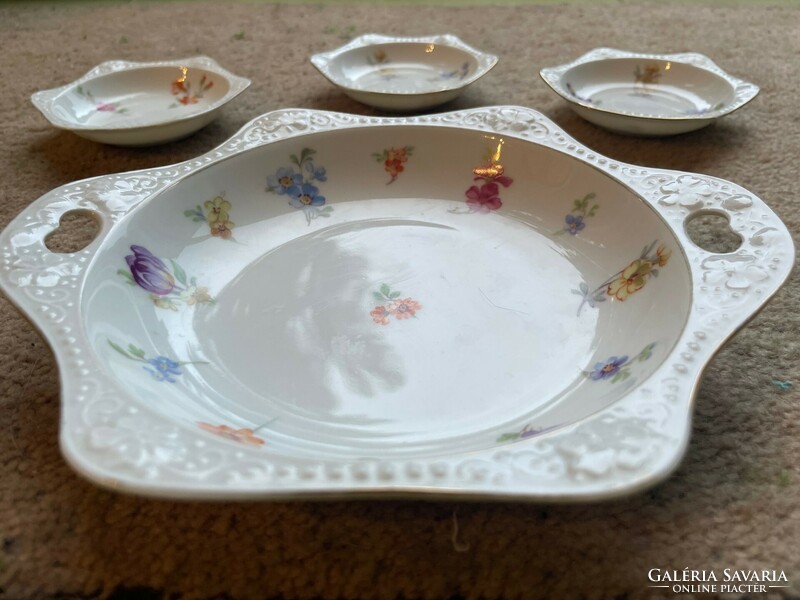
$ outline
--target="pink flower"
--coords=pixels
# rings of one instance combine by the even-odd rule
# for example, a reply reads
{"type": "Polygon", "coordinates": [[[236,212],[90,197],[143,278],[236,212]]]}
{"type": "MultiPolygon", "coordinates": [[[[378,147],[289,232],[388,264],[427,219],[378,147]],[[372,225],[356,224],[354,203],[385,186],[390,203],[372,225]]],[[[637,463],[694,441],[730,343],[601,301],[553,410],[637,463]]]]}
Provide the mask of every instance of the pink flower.
{"type": "Polygon", "coordinates": [[[477,186],[472,186],[466,191],[467,203],[471,211],[486,213],[492,210],[496,210],[502,206],[502,201],[499,196],[499,188],[497,184],[493,182],[482,184],[479,189],[477,186]]]}
{"type": "Polygon", "coordinates": [[[107,112],[113,112],[117,109],[114,103],[105,103],[101,102],[96,105],[96,111],[107,112]]]}

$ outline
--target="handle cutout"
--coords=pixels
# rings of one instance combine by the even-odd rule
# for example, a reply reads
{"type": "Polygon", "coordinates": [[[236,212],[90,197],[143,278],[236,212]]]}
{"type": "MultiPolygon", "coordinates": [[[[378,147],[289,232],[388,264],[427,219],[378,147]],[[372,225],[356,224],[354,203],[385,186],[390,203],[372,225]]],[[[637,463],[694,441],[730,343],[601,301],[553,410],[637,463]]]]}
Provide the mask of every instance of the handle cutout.
{"type": "Polygon", "coordinates": [[[734,252],[741,246],[743,238],[731,229],[729,219],[726,213],[715,211],[700,211],[688,216],[685,222],[685,229],[688,236],[698,247],[709,252],[717,254],[725,254],[734,252]]]}
{"type": "Polygon", "coordinates": [[[100,231],[101,223],[99,216],[94,211],[79,209],[66,211],[59,220],[59,226],[45,237],[44,244],[51,252],[68,254],[78,252],[90,244],[98,235],[100,231]]]}

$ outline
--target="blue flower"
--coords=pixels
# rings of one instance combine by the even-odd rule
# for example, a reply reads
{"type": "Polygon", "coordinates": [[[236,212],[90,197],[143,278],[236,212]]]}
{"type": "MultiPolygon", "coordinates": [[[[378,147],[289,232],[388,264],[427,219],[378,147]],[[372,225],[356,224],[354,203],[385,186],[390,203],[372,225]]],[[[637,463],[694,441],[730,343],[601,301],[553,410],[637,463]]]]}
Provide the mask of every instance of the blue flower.
{"type": "Polygon", "coordinates": [[[173,384],[176,380],[175,377],[182,374],[179,363],[165,356],[159,356],[155,358],[147,360],[148,364],[153,368],[147,366],[143,367],[156,381],[167,381],[173,384]]]}
{"type": "Polygon", "coordinates": [[[309,180],[314,180],[322,182],[327,181],[326,170],[324,167],[315,167],[312,162],[306,162],[305,168],[309,175],[309,180]]]}
{"type": "Polygon", "coordinates": [[[565,219],[566,223],[564,230],[568,232],[572,235],[576,235],[577,233],[584,229],[586,225],[583,219],[583,215],[578,215],[568,214],[565,219]]]}
{"type": "Polygon", "coordinates": [[[303,183],[302,186],[295,186],[289,189],[288,193],[292,198],[288,201],[293,207],[301,209],[311,206],[319,206],[324,205],[326,200],[324,196],[319,195],[319,189],[315,186],[309,183],[303,183]]]}
{"type": "Polygon", "coordinates": [[[294,172],[294,169],[289,167],[282,167],[277,170],[276,175],[267,177],[268,189],[281,195],[290,193],[291,190],[303,183],[303,179],[302,174],[294,172]]]}
{"type": "Polygon", "coordinates": [[[612,356],[604,362],[599,362],[595,364],[594,369],[589,375],[591,379],[596,381],[610,378],[617,374],[620,370],[628,361],[628,356],[627,355],[620,357],[612,356]]]}

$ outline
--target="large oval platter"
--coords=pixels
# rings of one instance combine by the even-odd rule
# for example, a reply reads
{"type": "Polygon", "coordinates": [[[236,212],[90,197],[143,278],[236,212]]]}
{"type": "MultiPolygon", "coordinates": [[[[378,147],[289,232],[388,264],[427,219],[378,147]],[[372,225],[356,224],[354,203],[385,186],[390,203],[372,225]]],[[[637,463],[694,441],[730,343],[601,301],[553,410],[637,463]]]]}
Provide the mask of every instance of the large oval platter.
{"type": "Polygon", "coordinates": [[[194,498],[270,498],[392,495],[586,501],[634,492],[662,480],[677,466],[687,446],[694,398],[703,369],[724,341],[752,317],[786,279],[795,257],[787,229],[764,202],[738,185],[709,176],[633,166],[605,158],[580,145],[538,112],[520,107],[490,107],[432,116],[386,119],[304,110],[280,110],[254,120],[222,146],[196,159],[168,167],[95,178],[57,188],[32,204],[2,234],[2,288],[43,332],[57,356],[62,376],[62,448],[71,465],[99,484],[147,495],[194,498]],[[55,254],[44,243],[64,213],[87,210],[101,222],[99,237],[79,253],[55,254]],[[684,230],[688,218],[710,213],[725,215],[743,243],[734,253],[715,254],[694,246],[684,230]]]}

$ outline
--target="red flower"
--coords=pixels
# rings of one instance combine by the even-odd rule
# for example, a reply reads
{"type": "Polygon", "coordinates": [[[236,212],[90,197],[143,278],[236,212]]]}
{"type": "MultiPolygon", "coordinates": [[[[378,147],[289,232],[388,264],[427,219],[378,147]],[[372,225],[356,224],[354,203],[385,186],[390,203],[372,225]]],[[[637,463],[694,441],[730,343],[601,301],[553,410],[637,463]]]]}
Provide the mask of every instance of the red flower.
{"type": "Polygon", "coordinates": [[[496,210],[502,206],[502,201],[499,196],[499,189],[497,184],[493,182],[491,183],[485,183],[479,188],[476,186],[472,186],[466,191],[467,203],[472,211],[485,213],[492,210],[496,210]]]}

